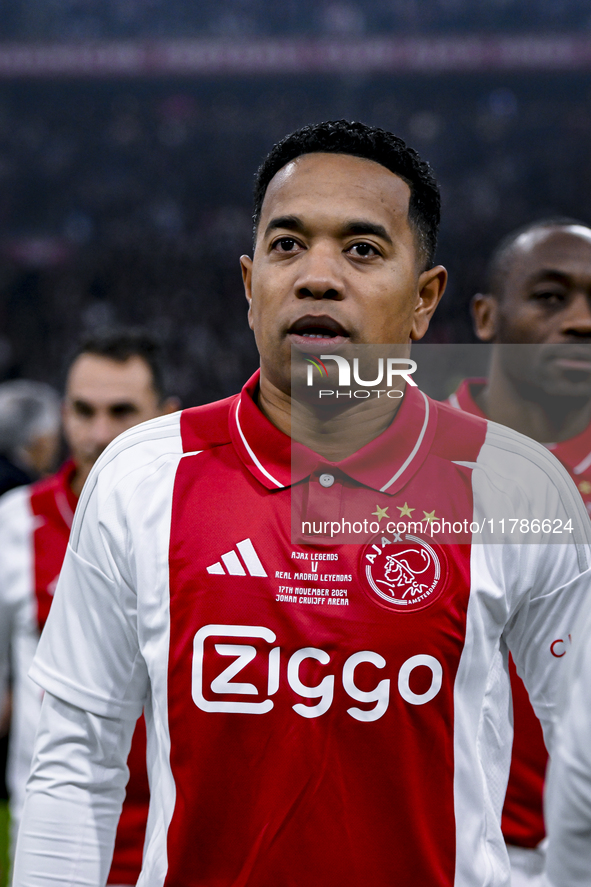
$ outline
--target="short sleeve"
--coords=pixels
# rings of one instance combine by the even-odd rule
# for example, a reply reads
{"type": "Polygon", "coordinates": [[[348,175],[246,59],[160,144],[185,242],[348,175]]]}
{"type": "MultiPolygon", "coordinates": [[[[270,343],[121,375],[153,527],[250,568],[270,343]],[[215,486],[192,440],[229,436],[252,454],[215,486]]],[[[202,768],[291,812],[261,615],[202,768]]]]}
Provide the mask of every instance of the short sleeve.
{"type": "Polygon", "coordinates": [[[147,689],[147,670],[139,648],[137,624],[137,595],[126,551],[126,535],[125,514],[109,481],[109,463],[103,475],[98,464],[88,481],[81,499],[51,610],[30,673],[31,678],[45,690],[62,700],[100,716],[136,719],[141,712],[147,689]]]}
{"type": "Polygon", "coordinates": [[[165,528],[155,529],[154,522],[146,526],[146,513],[151,508],[163,513],[162,501],[170,501],[176,466],[182,455],[182,443],[179,432],[179,414],[173,414],[132,427],[110,444],[94,466],[85,484],[76,510],[68,547],[51,609],[30,674],[33,680],[55,697],[98,716],[136,720],[148,695],[149,675],[141,644],[142,594],[153,592],[155,572],[168,572],[168,538],[165,528]],[[156,550],[158,571],[152,564],[156,550]]]}
{"type": "Polygon", "coordinates": [[[132,592],[79,555],[69,546],[65,559],[52,608],[30,672],[30,677],[45,690],[64,701],[100,716],[136,719],[142,710],[147,684],[146,669],[138,647],[135,603],[132,592]]]}

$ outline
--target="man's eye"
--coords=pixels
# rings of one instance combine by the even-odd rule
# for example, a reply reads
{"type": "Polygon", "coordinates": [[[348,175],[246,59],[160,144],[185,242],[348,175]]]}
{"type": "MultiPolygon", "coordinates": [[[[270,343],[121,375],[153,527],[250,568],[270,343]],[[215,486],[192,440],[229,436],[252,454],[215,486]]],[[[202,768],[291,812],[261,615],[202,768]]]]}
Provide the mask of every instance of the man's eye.
{"type": "Polygon", "coordinates": [[[284,237],[276,241],[272,244],[272,249],[279,252],[290,252],[294,250],[298,245],[294,238],[284,237]]]}
{"type": "Polygon", "coordinates": [[[92,418],[95,412],[91,405],[81,402],[77,402],[77,401],[73,403],[73,410],[79,417],[84,418],[92,418]]]}
{"type": "Polygon", "coordinates": [[[123,404],[118,404],[114,405],[110,408],[110,412],[113,418],[119,419],[126,418],[131,415],[138,413],[138,409],[136,405],[132,404],[125,403],[123,404]]]}
{"type": "Polygon", "coordinates": [[[563,303],[566,299],[565,292],[543,289],[532,294],[534,299],[546,305],[558,305],[563,303]]]}
{"type": "Polygon", "coordinates": [[[363,242],[355,244],[348,249],[355,255],[363,258],[378,255],[377,249],[372,245],[368,243],[363,242]]]}

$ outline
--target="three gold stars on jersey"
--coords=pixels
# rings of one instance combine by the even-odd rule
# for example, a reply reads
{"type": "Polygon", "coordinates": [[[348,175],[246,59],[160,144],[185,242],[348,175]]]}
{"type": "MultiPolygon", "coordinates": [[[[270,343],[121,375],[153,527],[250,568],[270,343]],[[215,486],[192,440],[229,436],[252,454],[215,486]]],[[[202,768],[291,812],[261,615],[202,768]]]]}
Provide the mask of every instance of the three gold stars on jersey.
{"type": "MultiPolygon", "coordinates": [[[[395,506],[400,512],[400,518],[407,516],[412,519],[412,512],[418,509],[413,507],[411,508],[405,500],[404,506],[395,506]]],[[[377,517],[379,523],[384,518],[389,519],[388,511],[390,506],[383,508],[376,504],[376,511],[371,514],[377,517]]],[[[432,523],[438,519],[435,514],[435,509],[430,512],[423,511],[423,516],[422,521],[426,521],[428,523],[432,523]]],[[[414,520],[418,520],[418,518],[414,518],[414,520]]]]}

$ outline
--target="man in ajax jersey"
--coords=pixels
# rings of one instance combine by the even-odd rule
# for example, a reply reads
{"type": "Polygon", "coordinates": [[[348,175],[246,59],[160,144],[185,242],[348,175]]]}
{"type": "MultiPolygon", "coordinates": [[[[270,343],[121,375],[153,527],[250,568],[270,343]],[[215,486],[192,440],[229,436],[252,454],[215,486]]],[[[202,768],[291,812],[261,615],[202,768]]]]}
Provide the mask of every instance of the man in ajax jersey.
{"type": "Polygon", "coordinates": [[[292,401],[291,353],[341,367],[344,348],[396,343],[404,347],[423,336],[446,284],[446,271],[434,262],[440,196],[430,168],[397,137],[364,124],[335,121],[305,127],[278,143],[262,164],[256,183],[254,256],[241,259],[249,316],[262,364],[239,395],[146,424],[125,434],[101,456],[82,494],[52,611],[31,674],[46,691],[14,871],[18,887],[105,884],[133,722],[144,706],[148,735],[151,802],[140,887],[261,887],[310,883],[330,887],[476,887],[508,887],[510,866],[499,823],[510,758],[509,649],[523,671],[532,699],[551,741],[555,691],[561,660],[551,656],[554,639],[567,635],[589,585],[589,523],[575,488],[557,460],[536,442],[430,400],[408,381],[381,397],[354,399],[350,388],[328,411],[292,401]],[[528,544],[541,538],[521,509],[527,500],[532,514],[560,528],[559,544],[528,544]],[[482,526],[486,544],[470,544],[472,530],[446,545],[435,526],[482,526]],[[330,532],[350,520],[372,533],[360,542],[330,543],[330,532]],[[519,544],[495,544],[507,536],[498,520],[524,520],[519,544]],[[292,540],[292,504],[303,519],[292,540]]]}
{"type": "MultiPolygon", "coordinates": [[[[573,220],[541,220],[508,235],[494,252],[489,268],[487,293],[477,295],[472,302],[476,333],[482,341],[495,343],[488,380],[465,380],[449,402],[464,411],[500,422],[546,444],[572,477],[587,507],[591,511],[591,229],[573,220]]],[[[539,885],[544,859],[543,785],[548,757],[540,725],[533,711],[525,688],[510,662],[515,726],[512,762],[502,824],[512,864],[512,885],[539,885]]],[[[557,638],[551,653],[560,659],[565,653],[569,638],[557,638]]]]}
{"type": "MultiPolygon", "coordinates": [[[[79,349],[69,368],[63,410],[64,433],[71,455],[57,474],[6,494],[0,501],[0,653],[4,660],[10,648],[13,682],[13,712],[9,746],[8,776],[13,844],[18,830],[42,699],[42,690],[27,675],[49,612],[66,549],[77,501],[92,466],[102,451],[118,434],[137,423],[171,410],[177,404],[163,398],[161,380],[162,372],[155,343],[144,334],[132,331],[116,331],[89,338],[79,349]]],[[[129,762],[131,775],[120,825],[109,884],[135,884],[140,870],[149,796],[145,763],[145,737],[143,722],[139,723],[129,762]]]]}

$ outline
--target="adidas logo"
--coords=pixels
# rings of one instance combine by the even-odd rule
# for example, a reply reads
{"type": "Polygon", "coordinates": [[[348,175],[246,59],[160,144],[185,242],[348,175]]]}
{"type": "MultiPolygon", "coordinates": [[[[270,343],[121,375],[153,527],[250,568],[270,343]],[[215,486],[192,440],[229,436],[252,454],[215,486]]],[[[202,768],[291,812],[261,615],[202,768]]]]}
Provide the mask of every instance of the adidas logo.
{"type": "Polygon", "coordinates": [[[255,550],[250,538],[248,538],[236,544],[236,548],[241,556],[242,562],[239,558],[235,550],[231,550],[220,557],[223,564],[219,561],[207,567],[208,574],[218,574],[238,576],[243,576],[247,575],[261,577],[267,577],[267,574],[255,550]]]}

